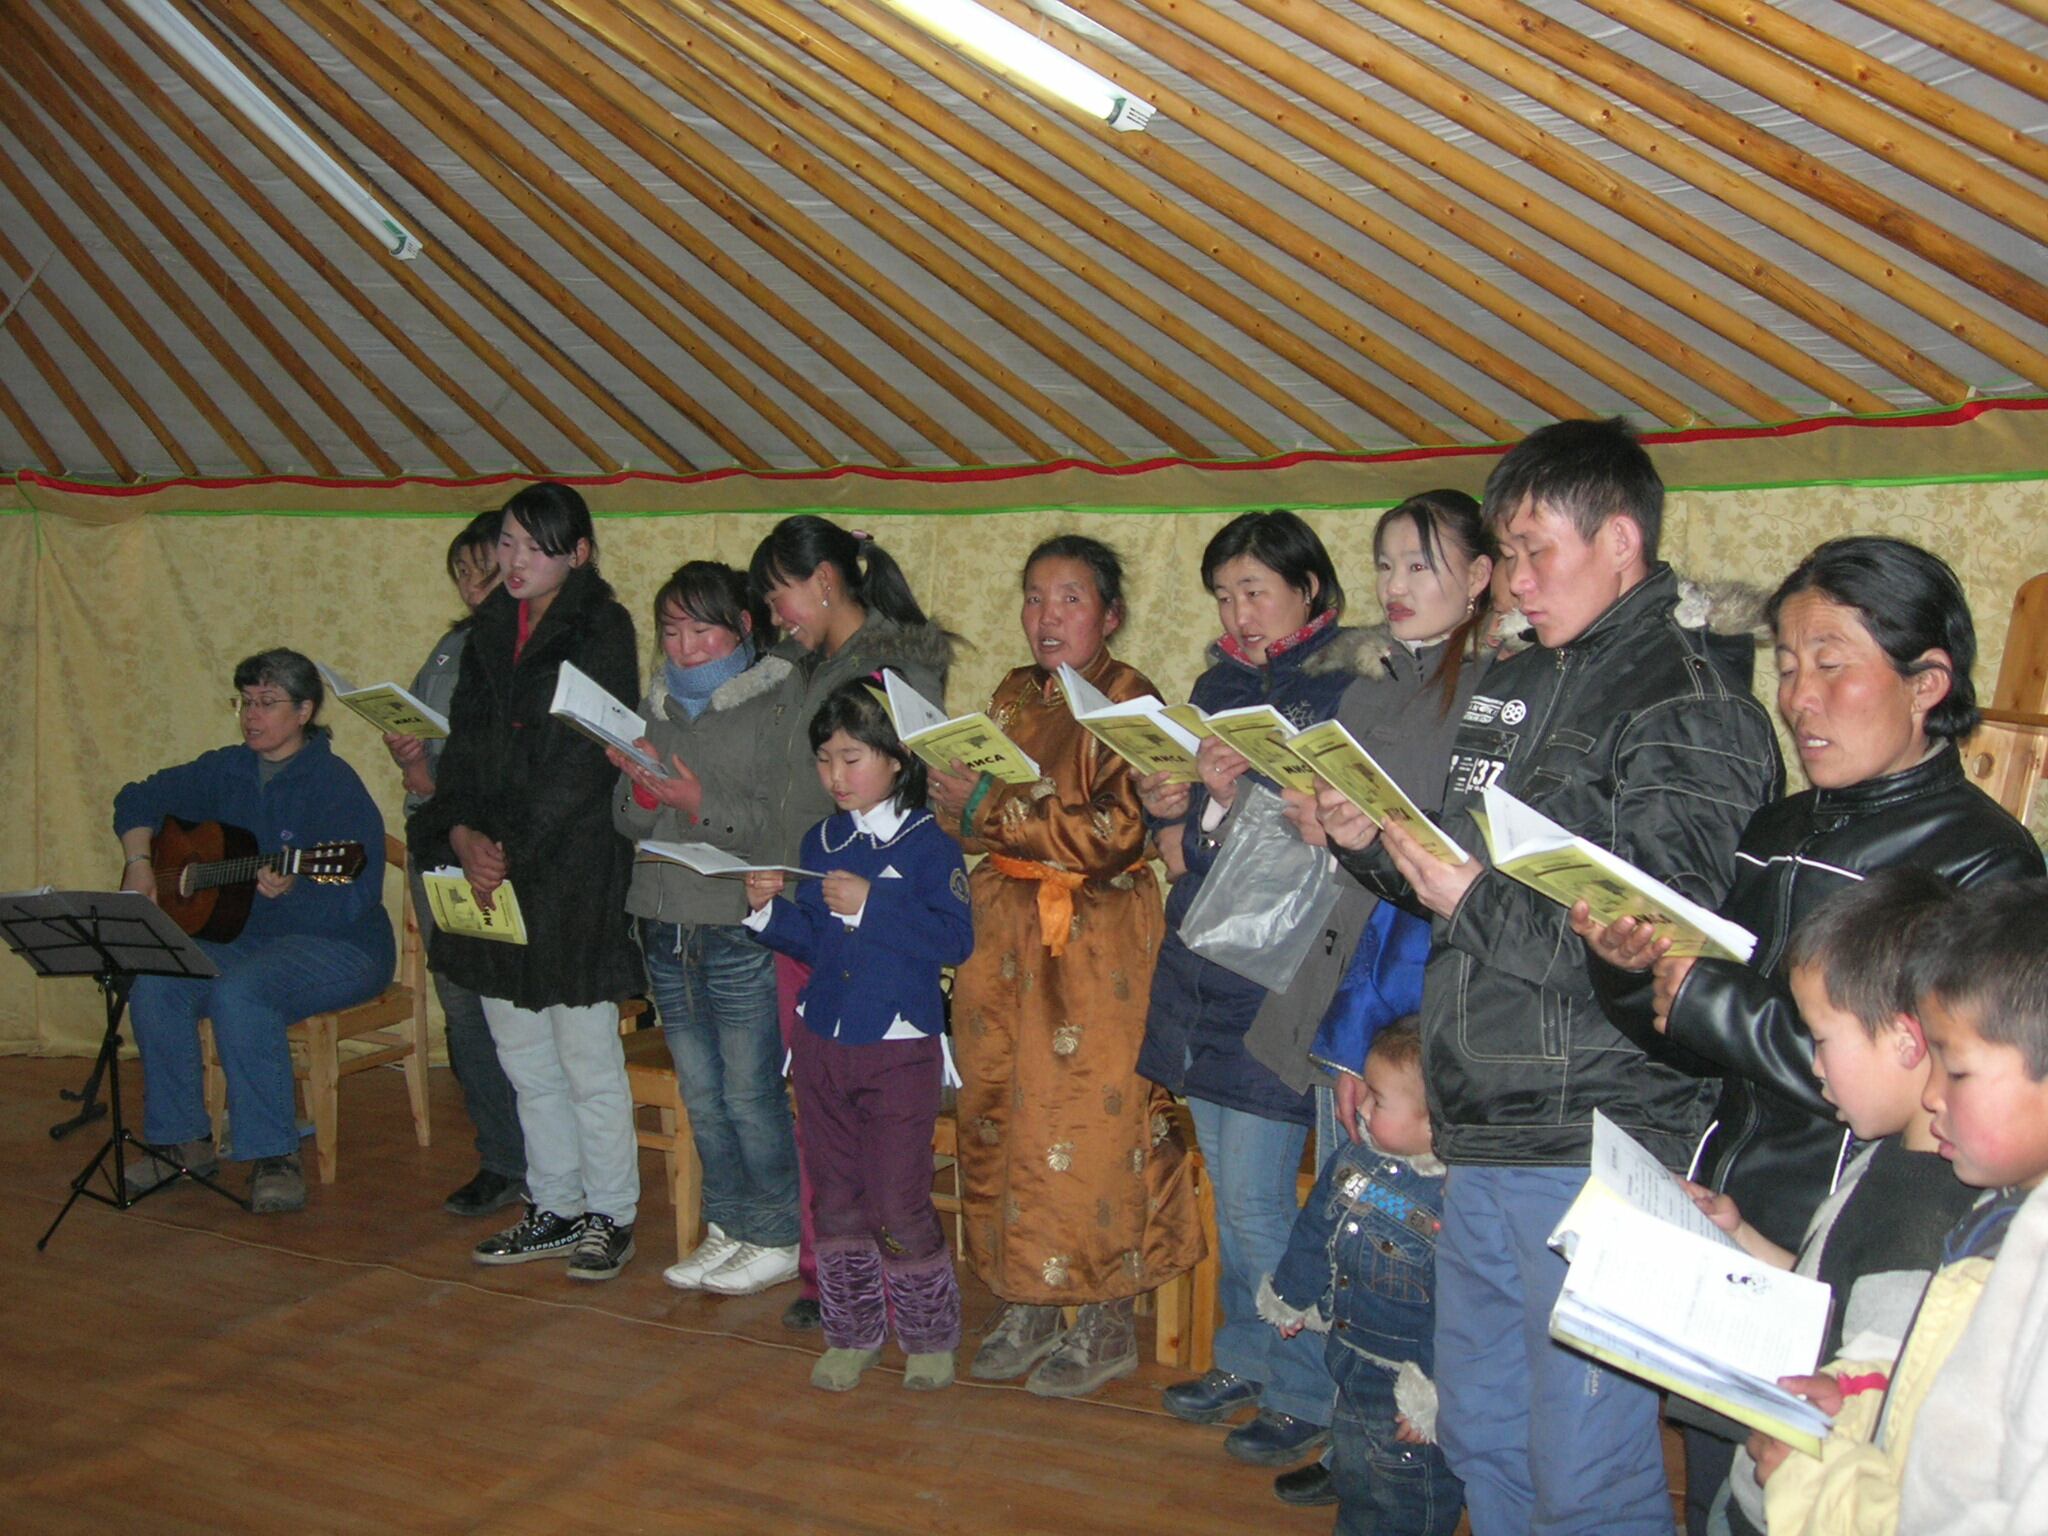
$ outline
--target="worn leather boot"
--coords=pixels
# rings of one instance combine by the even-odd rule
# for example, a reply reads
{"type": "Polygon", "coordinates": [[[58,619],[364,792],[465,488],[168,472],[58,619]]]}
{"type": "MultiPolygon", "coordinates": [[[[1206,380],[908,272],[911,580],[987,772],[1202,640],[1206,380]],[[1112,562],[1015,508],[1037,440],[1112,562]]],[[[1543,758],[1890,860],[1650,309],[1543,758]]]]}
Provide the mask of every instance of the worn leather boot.
{"type": "Polygon", "coordinates": [[[1075,1397],[1090,1394],[1110,1381],[1134,1372],[1138,1365],[1133,1299],[1126,1298],[1116,1301],[1085,1305],[1057,1348],[1031,1374],[1026,1383],[1027,1391],[1046,1397],[1075,1397]]]}
{"type": "Polygon", "coordinates": [[[982,1380],[1010,1380],[1027,1374],[1034,1366],[1058,1347],[1064,1335],[1060,1308],[1009,1302],[978,1348],[968,1370],[971,1377],[982,1380]]]}

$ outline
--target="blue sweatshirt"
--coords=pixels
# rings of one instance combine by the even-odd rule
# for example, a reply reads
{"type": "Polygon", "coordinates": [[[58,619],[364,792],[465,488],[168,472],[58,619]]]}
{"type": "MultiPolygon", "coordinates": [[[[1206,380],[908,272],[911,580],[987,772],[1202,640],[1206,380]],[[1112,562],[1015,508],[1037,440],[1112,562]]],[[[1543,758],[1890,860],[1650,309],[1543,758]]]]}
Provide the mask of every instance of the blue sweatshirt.
{"type": "Polygon", "coordinates": [[[800,867],[826,873],[846,870],[871,882],[857,927],[850,927],[824,904],[821,881],[803,879],[794,901],[778,898],[747,921],[762,942],[813,967],[803,999],[805,1025],[816,1034],[846,1044],[869,1044],[889,1036],[936,1035],[945,1022],[940,968],[964,962],[973,950],[973,932],[967,880],[960,848],[925,810],[901,815],[891,802],[861,816],[840,812],[813,826],[801,840],[800,867]]]}
{"type": "Polygon", "coordinates": [[[255,897],[241,940],[266,940],[288,935],[317,935],[358,947],[385,969],[396,965],[392,929],[383,908],[384,830],[380,814],[353,768],[333,753],[326,733],[309,735],[300,751],[278,768],[267,786],[259,786],[258,756],[245,744],[223,747],[125,786],[115,797],[113,821],[116,836],[142,826],[154,832],[170,814],[186,821],[218,821],[248,830],[263,853],[336,841],[361,843],[367,861],[360,875],[348,884],[321,884],[301,878],[280,898],[255,897]]]}

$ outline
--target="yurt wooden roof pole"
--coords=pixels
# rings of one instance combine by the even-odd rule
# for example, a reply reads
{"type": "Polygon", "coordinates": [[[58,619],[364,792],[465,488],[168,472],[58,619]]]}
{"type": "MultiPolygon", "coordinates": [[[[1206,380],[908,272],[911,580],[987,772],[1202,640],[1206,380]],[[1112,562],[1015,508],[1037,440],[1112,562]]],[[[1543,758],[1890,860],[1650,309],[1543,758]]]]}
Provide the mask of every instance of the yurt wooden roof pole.
{"type": "Polygon", "coordinates": [[[2040,57],[1970,22],[1954,16],[1929,0],[1838,0],[1842,4],[1899,31],[1927,43],[1976,70],[2048,102],[2048,70],[2040,57]]]}
{"type": "Polygon", "coordinates": [[[61,476],[67,472],[53,446],[42,433],[34,418],[23,406],[4,380],[0,377],[0,415],[4,415],[27,445],[30,453],[50,475],[61,476]]]}
{"type": "MultiPolygon", "coordinates": [[[[1270,320],[1245,301],[1131,229],[1113,212],[1099,207],[983,135],[978,137],[923,93],[777,0],[728,0],[738,9],[955,147],[977,155],[977,161],[1072,222],[1077,229],[1161,279],[1274,354],[1352,399],[1354,388],[1370,389],[1293,332],[1270,320]]],[[[1060,156],[1108,164],[1098,153],[1068,136],[1062,128],[1000,91],[990,98],[1011,105],[1011,124],[1060,156]]],[[[1310,429],[1329,445],[1350,451],[1359,445],[1347,435],[1297,402],[1287,413],[1296,421],[1313,421],[1310,429]]],[[[971,94],[987,90],[981,79],[962,68],[957,76],[971,94]]],[[[1448,436],[1415,417],[1430,441],[1449,442],[1448,436]]]]}
{"type": "MultiPolygon", "coordinates": [[[[432,449],[425,424],[363,365],[354,352],[300,294],[295,283],[278,272],[245,238],[236,224],[164,154],[153,137],[114,99],[93,67],[86,64],[26,6],[10,13],[0,27],[13,27],[17,45],[31,48],[55,71],[83,107],[105,124],[161,185],[169,189],[209,233],[286,312],[406,428],[432,449]]],[[[280,332],[265,309],[258,307],[237,275],[230,274],[204,243],[190,236],[185,223],[148,192],[147,200],[163,210],[149,215],[178,240],[189,240],[188,258],[302,389],[384,477],[397,477],[401,466],[333,392],[319,372],[280,332]]],[[[148,189],[110,147],[116,181],[140,208],[136,193],[148,189]]],[[[160,96],[145,79],[143,96],[160,96]]]]}
{"type": "MultiPolygon", "coordinates": [[[[968,409],[1031,458],[1042,460],[1056,456],[1051,445],[924,342],[926,309],[858,255],[679,119],[671,117],[663,131],[670,143],[714,188],[700,196],[733,226],[788,263],[797,252],[816,286],[949,398],[968,409]],[[822,278],[824,272],[844,273],[851,280],[834,286],[822,278]]],[[[684,73],[654,38],[611,10],[557,4],[559,9],[627,59],[675,90],[684,73]]],[[[941,324],[931,335],[955,357],[989,378],[977,359],[999,373],[1006,371],[954,328],[941,324]]]]}
{"type": "MultiPolygon", "coordinates": [[[[786,94],[706,32],[685,22],[663,20],[661,28],[710,74],[780,126],[801,136],[898,203],[919,227],[934,230],[1040,304],[1137,375],[1200,412],[1206,397],[1158,366],[1146,350],[1108,326],[1057,283],[1016,258],[927,193],[786,94]]],[[[1210,457],[1207,446],[1087,356],[1074,353],[1085,372],[1074,370],[1081,379],[1175,452],[1190,457],[1210,457]]]]}
{"type": "MultiPolygon", "coordinates": [[[[94,336],[82,325],[65,301],[45,283],[38,287],[36,297],[63,330],[71,342],[108,383],[185,475],[196,477],[201,471],[133,381],[130,369],[117,366],[94,336]]],[[[26,280],[34,270],[24,255],[0,227],[0,259],[26,280]]]]}
{"type": "MultiPolygon", "coordinates": [[[[1443,4],[1679,128],[1723,154],[1748,165],[1957,276],[1986,295],[2040,323],[2048,324],[2048,286],[1967,242],[1936,219],[1926,217],[1752,123],[1665,80],[1662,76],[1516,0],[1442,0],[1443,4]]],[[[1927,284],[1900,272],[1900,287],[1885,278],[1883,288],[1984,353],[2033,378],[2030,368],[2018,365],[2024,345],[1927,284]]],[[[1856,247],[1870,271],[1895,272],[1875,247],[1856,247]]]]}
{"type": "MultiPolygon", "coordinates": [[[[492,41],[548,87],[554,89],[699,202],[754,239],[761,249],[853,316],[869,312],[864,300],[848,297],[849,288],[795,244],[763,224],[675,149],[663,134],[674,120],[633,84],[566,34],[540,21],[527,7],[514,8],[500,0],[492,5],[492,41]],[[535,36],[521,28],[530,21],[535,36]]],[[[690,237],[686,247],[712,270],[760,305],[765,312],[839,370],[852,384],[960,465],[981,461],[921,407],[753,275],[745,263],[683,219],[678,221],[690,237]]]]}
{"type": "Polygon", "coordinates": [[[1695,7],[1668,0],[1587,0],[1588,4],[1894,166],[2040,242],[2048,244],[2048,203],[1943,141],[1743,34],[1746,27],[1761,36],[1766,24],[1763,7],[1748,9],[1704,3],[1695,7]]]}
{"type": "MultiPolygon", "coordinates": [[[[1362,328],[1320,300],[1310,305],[1297,284],[1170,199],[1159,196],[1147,184],[1071,133],[1063,120],[1026,102],[1006,84],[995,84],[927,34],[864,0],[819,0],[828,9],[883,42],[1146,217],[1268,293],[1319,330],[1330,324],[1336,338],[1359,350],[1366,339],[1362,328]]],[[[1456,440],[1386,390],[1346,368],[1287,329],[1270,322],[1244,301],[1230,298],[1226,318],[1414,443],[1450,444],[1456,440]]],[[[750,11],[762,0],[737,0],[750,11]]]]}
{"type": "MultiPolygon", "coordinates": [[[[974,275],[801,148],[695,66],[689,66],[654,33],[641,29],[623,9],[597,0],[557,6],[696,107],[852,217],[855,221],[945,280],[963,298],[1069,367],[1078,354],[974,275]]],[[[726,157],[719,177],[786,232],[850,276],[909,325],[1086,452],[1109,463],[1125,458],[1110,442],[821,226],[726,157]]],[[[1059,451],[1030,429],[1016,423],[1018,430],[1001,429],[1025,452],[1043,461],[1059,451]]],[[[1094,382],[1107,383],[1106,373],[1094,366],[1094,382]]]]}
{"type": "MultiPolygon", "coordinates": [[[[245,343],[229,340],[190,296],[187,281],[175,276],[137,235],[130,217],[117,209],[33,116],[10,121],[14,131],[188,332],[317,474],[338,476],[338,467],[303,424],[303,411],[287,407],[251,365],[245,343]]],[[[30,99],[53,118],[143,220],[154,225],[179,258],[218,294],[279,361],[289,379],[311,370],[264,316],[250,314],[254,307],[213,259],[201,250],[178,219],[139,178],[79,109],[31,48],[0,46],[0,68],[14,76],[30,99]]]]}
{"type": "MultiPolygon", "coordinates": [[[[391,262],[388,246],[352,217],[339,216],[319,184],[269,137],[248,123],[220,91],[151,28],[142,26],[123,8],[118,12],[148,48],[231,127],[241,132],[315,206],[327,209],[336,228],[353,240],[377,270],[392,278],[497,377],[514,377],[512,366],[404,262],[391,262]]],[[[545,473],[545,463],[520,435],[511,431],[499,412],[483,405],[417,343],[412,330],[333,267],[297,221],[258,189],[254,205],[283,237],[432,384],[522,465],[534,473],[545,473]]],[[[208,165],[237,187],[248,178],[158,90],[146,96],[158,113],[207,157],[208,165]]],[[[107,36],[69,0],[60,0],[67,22],[82,36],[107,36]]],[[[450,447],[442,455],[454,474],[474,473],[450,447]]],[[[131,67],[125,52],[109,39],[102,56],[120,59],[123,70],[131,67]]],[[[196,18],[194,24],[207,30],[209,23],[196,18]]]]}
{"type": "MultiPolygon", "coordinates": [[[[708,32],[906,162],[1204,362],[1230,378],[1332,447],[1354,447],[1337,430],[1206,332],[1052,231],[1046,222],[971,174],[783,48],[771,45],[733,19],[695,0],[669,0],[672,9],[689,16],[708,32]]],[[[984,166],[1079,226],[1088,206],[1052,179],[924,98],[899,90],[902,105],[910,114],[922,107],[932,132],[961,149],[970,161],[984,166]]],[[[1197,389],[1180,396],[1258,455],[1272,455],[1278,447],[1197,389]]],[[[852,50],[840,49],[848,80],[864,69],[873,83],[867,89],[882,100],[895,88],[894,78],[852,50]]],[[[1183,370],[1167,365],[1157,370],[1169,380],[1180,379],[1183,370]]]]}
{"type": "MultiPolygon", "coordinates": [[[[496,258],[511,245],[356,101],[333,85],[320,68],[249,0],[203,0],[207,7],[240,42],[413,186],[460,229],[496,258]]],[[[444,239],[427,242],[425,256],[568,384],[671,468],[687,472],[691,462],[623,404],[512,303],[474,271],[444,239]]],[[[593,463],[608,474],[621,467],[553,401],[529,368],[507,358],[499,376],[593,463]]],[[[310,132],[314,129],[294,107],[291,114],[310,132]]],[[[173,0],[189,13],[197,0],[173,0]]]]}
{"type": "Polygon", "coordinates": [[[26,358],[106,462],[113,468],[120,479],[131,483],[139,479],[137,472],[79,394],[36,334],[28,315],[17,305],[10,308],[0,326],[10,334],[26,358]]]}
{"type": "MultiPolygon", "coordinates": [[[[520,210],[540,232],[710,372],[715,353],[699,335],[670,312],[570,220],[563,219],[521,175],[538,184],[552,175],[487,113],[472,111],[459,115],[444,108],[441,101],[451,95],[439,74],[423,89],[412,72],[432,69],[380,22],[352,4],[325,4],[320,0],[284,0],[303,21],[520,210]]],[[[759,470],[771,462],[622,334],[520,242],[501,240],[514,257],[507,267],[554,306],[652,394],[739,464],[759,470]]]]}
{"type": "MultiPolygon", "coordinates": [[[[127,296],[89,254],[83,244],[9,157],[0,156],[0,179],[31,223],[56,245],[62,256],[136,339],[144,355],[161,367],[195,410],[251,475],[269,474],[269,466],[223,412],[210,389],[201,385],[182,361],[182,353],[156,331],[127,296]]],[[[31,125],[27,103],[0,77],[0,117],[19,138],[31,125]]],[[[74,184],[81,178],[60,160],[61,169],[51,172],[67,196],[92,220],[93,210],[80,200],[74,184]]],[[[37,128],[40,145],[22,141],[48,168],[46,156],[55,150],[37,128]]],[[[129,254],[121,244],[126,225],[115,219],[118,233],[107,236],[125,258],[129,254]]]]}
{"type": "MultiPolygon", "coordinates": [[[[1384,278],[1276,212],[1263,197],[1239,187],[1151,134],[1124,134],[1105,128],[1094,131],[1097,141],[1114,148],[1447,353],[1554,418],[1576,418],[1594,414],[1561,384],[1544,378],[1403,289],[1400,281],[1384,278]]],[[[1163,82],[1015,0],[981,0],[990,10],[1122,87],[1266,177],[1347,224],[1417,267],[1430,266],[1428,246],[1246,133],[1212,116],[1163,82]]],[[[1499,440],[1518,435],[1512,425],[1453,386],[1447,378],[1414,362],[1403,346],[1387,366],[1393,374],[1499,440]]]]}
{"type": "MultiPolygon", "coordinates": [[[[530,91],[520,88],[424,6],[404,0],[382,0],[386,7],[512,108],[554,146],[563,150],[636,212],[702,262],[706,252],[720,260],[706,263],[750,300],[773,299],[772,291],[721,252],[678,212],[666,205],[530,91]]],[[[677,280],[681,297],[692,313],[782,389],[794,395],[879,463],[898,468],[906,462],[886,441],[811,379],[805,370],[787,364],[724,306],[677,280]]],[[[506,40],[488,8],[452,2],[446,7],[480,36],[502,49],[506,40]]],[[[670,266],[651,257],[637,241],[621,248],[633,253],[636,267],[663,289],[674,276],[670,266]]],[[[814,462],[825,464],[834,459],[813,454],[814,462]]]]}
{"type": "MultiPolygon", "coordinates": [[[[2017,170],[2039,179],[2048,179],[2048,146],[2009,124],[1903,72],[1856,47],[1778,9],[1728,5],[1725,0],[1685,0],[1688,6],[1834,78],[1964,143],[1971,144],[2017,170]]],[[[1958,166],[1970,164],[1970,158],[1942,145],[1958,166]]],[[[2007,44],[2002,53],[2024,57],[2022,50],[2007,44]]]]}
{"type": "MultiPolygon", "coordinates": [[[[824,164],[813,151],[753,109],[698,57],[685,67],[686,50],[670,52],[662,79],[682,97],[816,191],[1024,343],[1040,353],[1154,435],[1184,440],[1158,411],[1108,371],[995,288],[916,228],[824,164]]],[[[959,358],[1089,454],[1104,462],[1124,462],[1127,457],[1099,432],[960,333],[968,352],[947,344],[959,358]]],[[[898,309],[909,321],[920,323],[922,306],[906,290],[903,297],[918,308],[898,309]]],[[[615,7],[609,20],[616,26],[624,17],[615,7]]]]}
{"type": "MultiPolygon", "coordinates": [[[[1816,324],[1828,316],[1832,330],[1844,327],[1846,309],[1704,223],[1652,196],[1605,165],[1345,17],[1291,0],[1242,0],[1249,7],[1517,156],[1533,169],[1548,175],[1767,299],[1816,324]]],[[[1754,356],[1851,411],[1874,414],[1892,409],[1892,403],[1815,359],[1805,350],[1703,296],[1683,313],[1718,331],[1754,356]]],[[[1504,209],[1512,214],[1527,192],[1518,185],[1504,209]]]]}
{"type": "Polygon", "coordinates": [[[2048,0],[2000,0],[2006,8],[2048,25],[2048,0]]]}
{"type": "MultiPolygon", "coordinates": [[[[1721,163],[1641,117],[1614,111],[1613,102],[1457,19],[1416,0],[1374,0],[1377,12],[1481,69],[1515,90],[1612,140],[1650,165],[1665,168],[1757,220],[1762,226],[1885,290],[1904,277],[1857,242],[1761,185],[1728,170],[1721,163]]],[[[1954,403],[1968,397],[1965,383],[1857,312],[1801,286],[1775,298],[1785,309],[1854,348],[1895,377],[1941,403],[1954,403]]]]}
{"type": "MultiPolygon", "coordinates": [[[[1670,271],[1541,195],[1533,186],[1496,169],[1350,87],[1248,27],[1204,6],[1181,6],[1177,0],[1136,0],[1137,4],[1176,23],[1226,55],[1249,65],[1358,131],[1380,141],[1662,302],[1679,315],[1739,340],[1760,329],[1670,271]]],[[[1663,328],[1638,319],[1591,284],[1559,270],[1565,296],[1661,364],[1696,382],[1759,421],[1782,421],[1798,414],[1793,408],[1663,328]]],[[[1462,238],[1472,238],[1464,221],[1450,222],[1432,206],[1445,201],[1437,190],[1413,178],[1391,178],[1386,189],[1462,238]]],[[[1494,226],[1482,224],[1474,244],[1489,250],[1504,242],[1523,251],[1529,263],[1543,260],[1505,230],[1491,243],[1482,236],[1494,226]]],[[[1280,124],[1299,137],[1310,118],[1287,105],[1280,124]]],[[[1111,14],[1096,0],[1071,0],[1075,9],[1095,17],[1111,14]]],[[[1342,161],[1370,177],[1373,162],[1342,161]]]]}
{"type": "MultiPolygon", "coordinates": [[[[1571,303],[1589,295],[1587,286],[1434,190],[1384,160],[1353,137],[1341,134],[1227,63],[1113,0],[1074,6],[1152,56],[1350,170],[1571,303]]],[[[1529,336],[1534,341],[1675,427],[1702,421],[1698,410],[1633,371],[1603,346],[1582,339],[1443,252],[1308,173],[1283,154],[1262,148],[1290,182],[1300,180],[1306,196],[1362,228],[1360,218],[1371,218],[1384,235],[1372,234],[1398,255],[1529,336]]],[[[1199,111],[1186,125],[1208,137],[1215,122],[1199,111]]],[[[1608,312],[1627,313],[1607,300],[1608,312]]]]}

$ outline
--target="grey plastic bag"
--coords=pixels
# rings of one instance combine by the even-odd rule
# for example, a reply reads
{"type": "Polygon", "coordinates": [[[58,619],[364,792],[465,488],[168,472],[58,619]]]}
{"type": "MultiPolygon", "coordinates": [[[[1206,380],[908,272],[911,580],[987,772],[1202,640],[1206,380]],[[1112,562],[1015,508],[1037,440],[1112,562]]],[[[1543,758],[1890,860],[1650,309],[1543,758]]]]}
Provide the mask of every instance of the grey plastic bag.
{"type": "Polygon", "coordinates": [[[1281,798],[1257,783],[1241,779],[1221,851],[1179,927],[1182,941],[1191,951],[1272,991],[1285,991],[1300,970],[1340,894],[1327,849],[1306,845],[1285,818],[1281,798]]]}

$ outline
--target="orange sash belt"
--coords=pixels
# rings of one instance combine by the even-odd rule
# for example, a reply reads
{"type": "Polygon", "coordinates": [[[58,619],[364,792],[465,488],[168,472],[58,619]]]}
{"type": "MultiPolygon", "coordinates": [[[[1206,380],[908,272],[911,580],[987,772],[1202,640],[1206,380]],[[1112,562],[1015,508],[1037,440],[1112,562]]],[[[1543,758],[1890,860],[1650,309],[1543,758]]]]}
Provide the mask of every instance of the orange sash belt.
{"type": "MultiPolygon", "coordinates": [[[[1073,893],[1085,886],[1087,877],[1079,873],[1055,868],[1045,863],[989,852],[985,856],[998,872],[1012,879],[1038,882],[1037,905],[1043,940],[1051,956],[1063,956],[1074,917],[1073,893]]],[[[1124,873],[1133,873],[1145,867],[1146,861],[1141,858],[1124,873]]]]}

